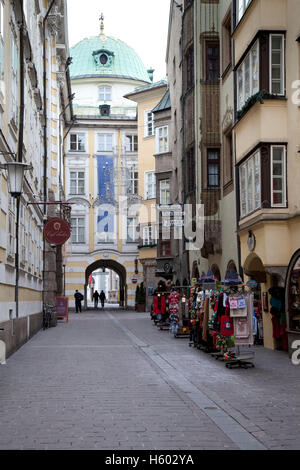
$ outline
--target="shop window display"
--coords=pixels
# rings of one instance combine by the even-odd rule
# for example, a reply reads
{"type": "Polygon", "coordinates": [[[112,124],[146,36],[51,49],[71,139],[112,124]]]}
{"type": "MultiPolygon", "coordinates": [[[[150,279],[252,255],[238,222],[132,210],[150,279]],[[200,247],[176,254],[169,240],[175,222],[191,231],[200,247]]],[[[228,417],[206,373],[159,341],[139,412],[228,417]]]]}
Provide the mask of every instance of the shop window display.
{"type": "Polygon", "coordinates": [[[295,264],[290,276],[289,285],[289,306],[288,304],[289,312],[289,330],[300,331],[300,255],[295,264]]]}

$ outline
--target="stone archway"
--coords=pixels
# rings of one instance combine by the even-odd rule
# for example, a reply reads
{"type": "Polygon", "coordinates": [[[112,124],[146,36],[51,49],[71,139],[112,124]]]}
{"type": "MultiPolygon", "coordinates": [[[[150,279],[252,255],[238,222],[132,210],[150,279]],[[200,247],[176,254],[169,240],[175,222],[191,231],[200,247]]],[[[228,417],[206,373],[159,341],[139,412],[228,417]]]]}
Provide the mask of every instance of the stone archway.
{"type": "Polygon", "coordinates": [[[243,269],[244,269],[244,273],[250,278],[253,279],[259,283],[266,283],[266,271],[262,261],[255,253],[251,253],[247,258],[245,261],[243,269]]]}
{"type": "Polygon", "coordinates": [[[85,275],[85,284],[84,289],[85,293],[84,298],[85,305],[84,306],[87,310],[87,293],[88,281],[91,274],[98,269],[106,268],[114,271],[118,274],[120,281],[120,307],[125,308],[127,307],[127,295],[126,274],[126,270],[124,266],[114,260],[109,260],[101,259],[103,260],[98,260],[93,263],[86,268],[85,275]]]}

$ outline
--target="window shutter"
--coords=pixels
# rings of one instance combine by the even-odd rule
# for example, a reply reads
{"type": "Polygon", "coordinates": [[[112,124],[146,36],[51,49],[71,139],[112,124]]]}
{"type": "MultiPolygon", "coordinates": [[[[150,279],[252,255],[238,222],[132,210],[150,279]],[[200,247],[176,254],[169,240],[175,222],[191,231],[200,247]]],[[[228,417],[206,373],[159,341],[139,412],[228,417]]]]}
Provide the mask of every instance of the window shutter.
{"type": "Polygon", "coordinates": [[[263,208],[271,208],[271,185],[270,176],[271,172],[270,163],[270,146],[263,146],[261,149],[261,183],[262,205],[263,208]]]}

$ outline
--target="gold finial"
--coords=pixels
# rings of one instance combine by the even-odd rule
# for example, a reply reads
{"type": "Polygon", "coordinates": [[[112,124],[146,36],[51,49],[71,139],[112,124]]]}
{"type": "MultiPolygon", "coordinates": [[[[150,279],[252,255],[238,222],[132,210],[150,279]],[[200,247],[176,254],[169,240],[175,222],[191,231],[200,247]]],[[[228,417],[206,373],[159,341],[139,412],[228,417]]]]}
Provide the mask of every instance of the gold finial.
{"type": "Polygon", "coordinates": [[[101,35],[105,34],[104,33],[104,16],[102,12],[101,15],[99,19],[100,21],[100,27],[101,35]]]}

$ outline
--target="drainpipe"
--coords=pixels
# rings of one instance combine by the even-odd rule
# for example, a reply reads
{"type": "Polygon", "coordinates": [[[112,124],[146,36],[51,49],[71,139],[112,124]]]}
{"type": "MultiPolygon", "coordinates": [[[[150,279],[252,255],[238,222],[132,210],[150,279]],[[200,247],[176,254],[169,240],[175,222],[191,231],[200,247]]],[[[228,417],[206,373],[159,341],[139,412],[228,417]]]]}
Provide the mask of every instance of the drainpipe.
{"type": "MultiPolygon", "coordinates": [[[[47,202],[48,195],[47,192],[47,161],[48,157],[47,138],[47,91],[46,86],[47,82],[46,61],[46,23],[49,15],[53,7],[56,0],[52,0],[50,5],[43,20],[43,108],[44,130],[43,134],[44,142],[44,157],[43,174],[44,178],[43,185],[43,196],[44,202],[47,202]]],[[[45,304],[45,267],[46,255],[45,257],[46,243],[45,238],[43,238],[43,296],[43,304],[45,304]]],[[[47,206],[48,205],[44,204],[43,209],[43,220],[45,225],[47,218],[47,206]]]]}
{"type": "MultiPolygon", "coordinates": [[[[21,13],[22,17],[21,22],[19,26],[19,57],[20,79],[19,94],[20,92],[19,109],[19,127],[18,136],[17,159],[18,162],[22,162],[23,158],[23,146],[24,124],[24,23],[23,2],[24,1],[20,0],[21,13]]],[[[15,295],[16,317],[17,319],[19,316],[19,230],[20,208],[20,196],[16,200],[16,239],[15,262],[15,295]]]]}

